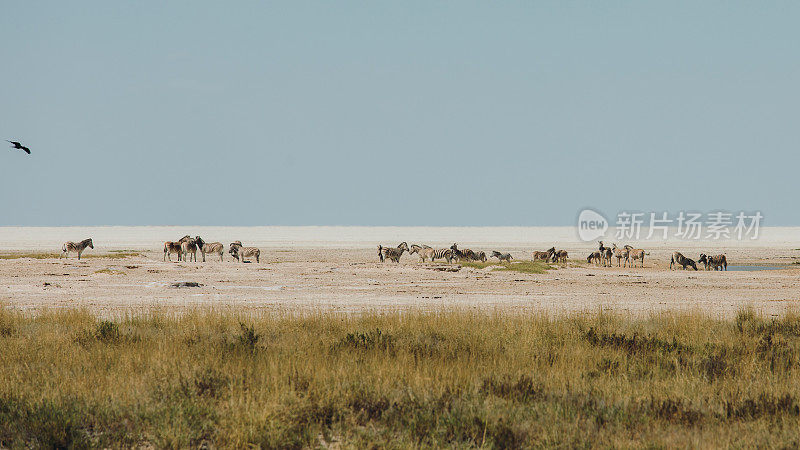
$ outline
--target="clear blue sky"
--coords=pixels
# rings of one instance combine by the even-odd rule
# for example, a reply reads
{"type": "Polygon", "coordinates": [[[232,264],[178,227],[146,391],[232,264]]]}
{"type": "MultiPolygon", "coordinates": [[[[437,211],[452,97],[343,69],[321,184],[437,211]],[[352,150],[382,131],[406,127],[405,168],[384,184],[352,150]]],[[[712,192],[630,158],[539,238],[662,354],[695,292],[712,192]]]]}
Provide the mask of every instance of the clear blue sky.
{"type": "Polygon", "coordinates": [[[799,163],[800,2],[471,2],[466,1],[104,2],[6,2],[0,20],[0,106],[0,138],[21,140],[34,151],[31,157],[10,149],[0,153],[0,225],[573,225],[578,209],[589,205],[602,211],[762,210],[766,225],[800,225],[800,210],[795,205],[799,163]]]}

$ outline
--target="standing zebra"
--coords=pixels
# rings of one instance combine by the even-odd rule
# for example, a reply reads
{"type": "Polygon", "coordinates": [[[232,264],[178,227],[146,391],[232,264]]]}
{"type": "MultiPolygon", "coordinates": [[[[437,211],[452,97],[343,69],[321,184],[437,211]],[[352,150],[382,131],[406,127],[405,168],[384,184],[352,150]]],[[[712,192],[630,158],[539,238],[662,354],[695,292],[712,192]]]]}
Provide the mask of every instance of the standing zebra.
{"type": "Polygon", "coordinates": [[[387,258],[392,262],[399,263],[401,257],[404,251],[409,251],[409,248],[407,242],[403,242],[395,248],[378,246],[382,251],[382,257],[387,258]]]}
{"type": "Polygon", "coordinates": [[[555,255],[556,249],[552,247],[546,251],[542,252],[543,251],[534,251],[532,255],[534,261],[542,260],[546,262],[550,260],[552,257],[554,253],[555,255]]]}
{"type": "Polygon", "coordinates": [[[436,259],[445,259],[448,263],[452,263],[452,262],[455,257],[453,250],[446,248],[438,249],[433,251],[431,258],[431,262],[435,262],[436,259]]]}
{"type": "Polygon", "coordinates": [[[187,255],[189,255],[188,261],[194,260],[196,263],[196,254],[198,247],[197,242],[195,238],[190,238],[181,243],[181,252],[183,256],[183,261],[186,262],[187,260],[187,255]]]}
{"type": "Polygon", "coordinates": [[[426,260],[430,258],[432,260],[435,251],[433,248],[426,246],[422,246],[415,244],[410,246],[409,254],[417,253],[421,259],[422,262],[426,262],[426,260]]]}
{"type": "Polygon", "coordinates": [[[70,241],[63,244],[62,249],[62,253],[61,257],[68,258],[69,252],[77,252],[77,257],[79,261],[82,254],[86,247],[93,248],[93,243],[91,238],[88,238],[76,244],[76,243],[70,241]]]}
{"type": "Polygon", "coordinates": [[[612,244],[612,249],[614,257],[616,257],[618,262],[618,267],[624,267],[629,264],[630,260],[629,259],[629,253],[627,248],[623,247],[622,249],[618,248],[616,244],[612,244]]]}
{"type": "Polygon", "coordinates": [[[174,253],[177,254],[178,261],[181,261],[181,255],[182,257],[181,248],[181,242],[166,241],[164,244],[164,254],[163,261],[171,260],[170,254],[174,253]]]}
{"type": "Polygon", "coordinates": [[[201,253],[203,262],[206,262],[206,254],[215,254],[219,256],[221,261],[223,261],[224,247],[222,243],[217,242],[207,243],[202,240],[200,236],[196,236],[195,239],[197,246],[201,253]]]}

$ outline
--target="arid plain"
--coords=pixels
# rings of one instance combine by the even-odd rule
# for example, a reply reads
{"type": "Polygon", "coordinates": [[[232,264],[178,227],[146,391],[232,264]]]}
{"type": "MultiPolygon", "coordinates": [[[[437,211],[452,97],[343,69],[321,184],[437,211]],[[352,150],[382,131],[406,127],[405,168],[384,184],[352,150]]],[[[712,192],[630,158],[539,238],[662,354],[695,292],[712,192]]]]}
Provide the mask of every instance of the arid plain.
{"type": "MultiPolygon", "coordinates": [[[[164,262],[160,247],[132,245],[130,240],[96,240],[96,248],[87,250],[83,259],[57,259],[58,248],[50,244],[32,247],[27,241],[12,250],[13,242],[5,241],[0,260],[0,304],[12,309],[33,310],[82,307],[106,315],[153,308],[180,310],[193,307],[291,311],[296,312],[324,311],[355,312],[370,310],[438,310],[450,308],[507,309],[529,309],[556,313],[607,310],[638,315],[666,310],[699,311],[728,318],[747,305],[766,315],[777,314],[800,307],[800,245],[776,244],[720,247],[680,246],[674,242],[648,243],[644,268],[599,267],[587,264],[585,257],[595,246],[590,243],[568,243],[560,247],[555,235],[551,244],[569,251],[570,263],[554,265],[543,275],[498,269],[503,266],[473,267],[456,263],[422,263],[416,255],[404,254],[400,264],[379,263],[375,249],[367,244],[307,243],[300,245],[261,245],[261,263],[235,263],[226,251],[223,263],[209,256],[207,262],[177,262],[164,262]],[[726,254],[732,266],[749,265],[776,266],[775,270],[737,271],[669,270],[670,253],[677,248],[696,260],[702,250],[726,254]],[[197,282],[200,287],[172,287],[178,282],[197,282]]],[[[490,253],[494,249],[511,252],[517,261],[530,259],[532,250],[544,250],[547,241],[526,246],[516,239],[505,242],[466,241],[461,245],[490,253]]],[[[434,246],[446,246],[444,242],[426,242],[434,246]]]]}

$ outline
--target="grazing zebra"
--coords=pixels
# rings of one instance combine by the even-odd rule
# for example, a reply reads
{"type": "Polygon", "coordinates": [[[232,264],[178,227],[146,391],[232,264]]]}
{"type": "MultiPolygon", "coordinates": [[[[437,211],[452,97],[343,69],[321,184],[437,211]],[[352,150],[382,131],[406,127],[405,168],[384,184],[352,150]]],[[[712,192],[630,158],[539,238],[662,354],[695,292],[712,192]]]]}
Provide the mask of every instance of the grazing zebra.
{"type": "Polygon", "coordinates": [[[673,270],[673,266],[681,265],[684,270],[686,270],[686,267],[689,266],[693,267],[696,272],[698,270],[695,261],[691,259],[686,257],[679,252],[675,251],[672,255],[670,265],[670,270],[673,270]]]}
{"type": "Polygon", "coordinates": [[[196,244],[201,253],[203,262],[206,262],[206,254],[215,254],[219,256],[221,261],[223,261],[224,248],[223,244],[218,242],[208,243],[204,242],[200,236],[195,237],[196,244]]]}
{"type": "Polygon", "coordinates": [[[564,250],[559,250],[555,252],[554,252],[552,256],[552,258],[553,262],[558,263],[566,263],[568,258],[568,252],[564,250]]]}
{"type": "Polygon", "coordinates": [[[462,250],[458,249],[457,245],[455,242],[450,248],[453,253],[453,258],[457,260],[471,260],[475,259],[475,252],[469,249],[464,249],[462,250]]]}
{"type": "Polygon", "coordinates": [[[501,253],[497,251],[493,251],[492,253],[492,257],[496,257],[500,262],[505,261],[510,263],[513,256],[509,253],[501,253]]]}
{"type": "Polygon", "coordinates": [[[629,245],[625,245],[624,248],[628,251],[629,257],[629,265],[632,265],[633,262],[638,259],[642,262],[640,266],[643,268],[644,262],[644,258],[647,253],[641,249],[635,249],[629,245]]]}
{"type": "Polygon", "coordinates": [[[617,258],[618,263],[618,267],[625,267],[626,264],[629,264],[629,254],[627,248],[623,247],[622,249],[618,248],[616,244],[612,244],[613,248],[612,247],[613,256],[617,258]]]}
{"type": "Polygon", "coordinates": [[[421,259],[422,262],[426,262],[427,258],[433,260],[433,255],[435,251],[433,248],[426,246],[422,246],[415,244],[410,246],[409,254],[417,253],[421,259]]]}
{"type": "Polygon", "coordinates": [[[698,262],[706,264],[705,265],[706,270],[709,270],[713,268],[713,270],[727,270],[727,257],[723,254],[711,256],[705,254],[701,254],[698,262]]]}
{"type": "Polygon", "coordinates": [[[587,263],[591,264],[592,263],[596,264],[594,265],[599,265],[603,260],[603,255],[601,251],[597,250],[589,254],[587,258],[587,263]]]}
{"type": "Polygon", "coordinates": [[[78,260],[80,260],[82,254],[86,247],[93,248],[93,242],[91,238],[82,241],[78,243],[71,242],[71,241],[64,243],[62,247],[62,254],[61,256],[68,259],[69,252],[76,252],[78,260]]]}
{"type": "Polygon", "coordinates": [[[408,243],[403,242],[395,248],[378,246],[382,251],[383,257],[388,259],[398,264],[404,251],[409,251],[408,243]]]}
{"type": "Polygon", "coordinates": [[[546,251],[543,252],[539,251],[534,251],[532,255],[533,255],[533,261],[537,261],[541,260],[546,262],[550,260],[552,256],[556,251],[554,247],[552,247],[546,251]]]}
{"type": "Polygon", "coordinates": [[[233,258],[245,264],[245,258],[250,258],[254,257],[259,264],[260,256],[260,250],[255,247],[243,247],[241,241],[236,241],[230,244],[229,252],[233,258]]]}

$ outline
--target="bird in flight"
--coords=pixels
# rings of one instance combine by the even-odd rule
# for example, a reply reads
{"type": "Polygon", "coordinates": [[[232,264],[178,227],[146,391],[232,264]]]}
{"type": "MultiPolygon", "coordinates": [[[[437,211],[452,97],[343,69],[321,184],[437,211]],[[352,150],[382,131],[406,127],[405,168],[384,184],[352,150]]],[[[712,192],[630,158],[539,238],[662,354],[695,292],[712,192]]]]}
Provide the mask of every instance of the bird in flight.
{"type": "Polygon", "coordinates": [[[7,140],[7,142],[11,143],[14,149],[20,149],[26,152],[26,153],[30,155],[31,153],[30,149],[27,147],[23,146],[20,142],[7,140]]]}

